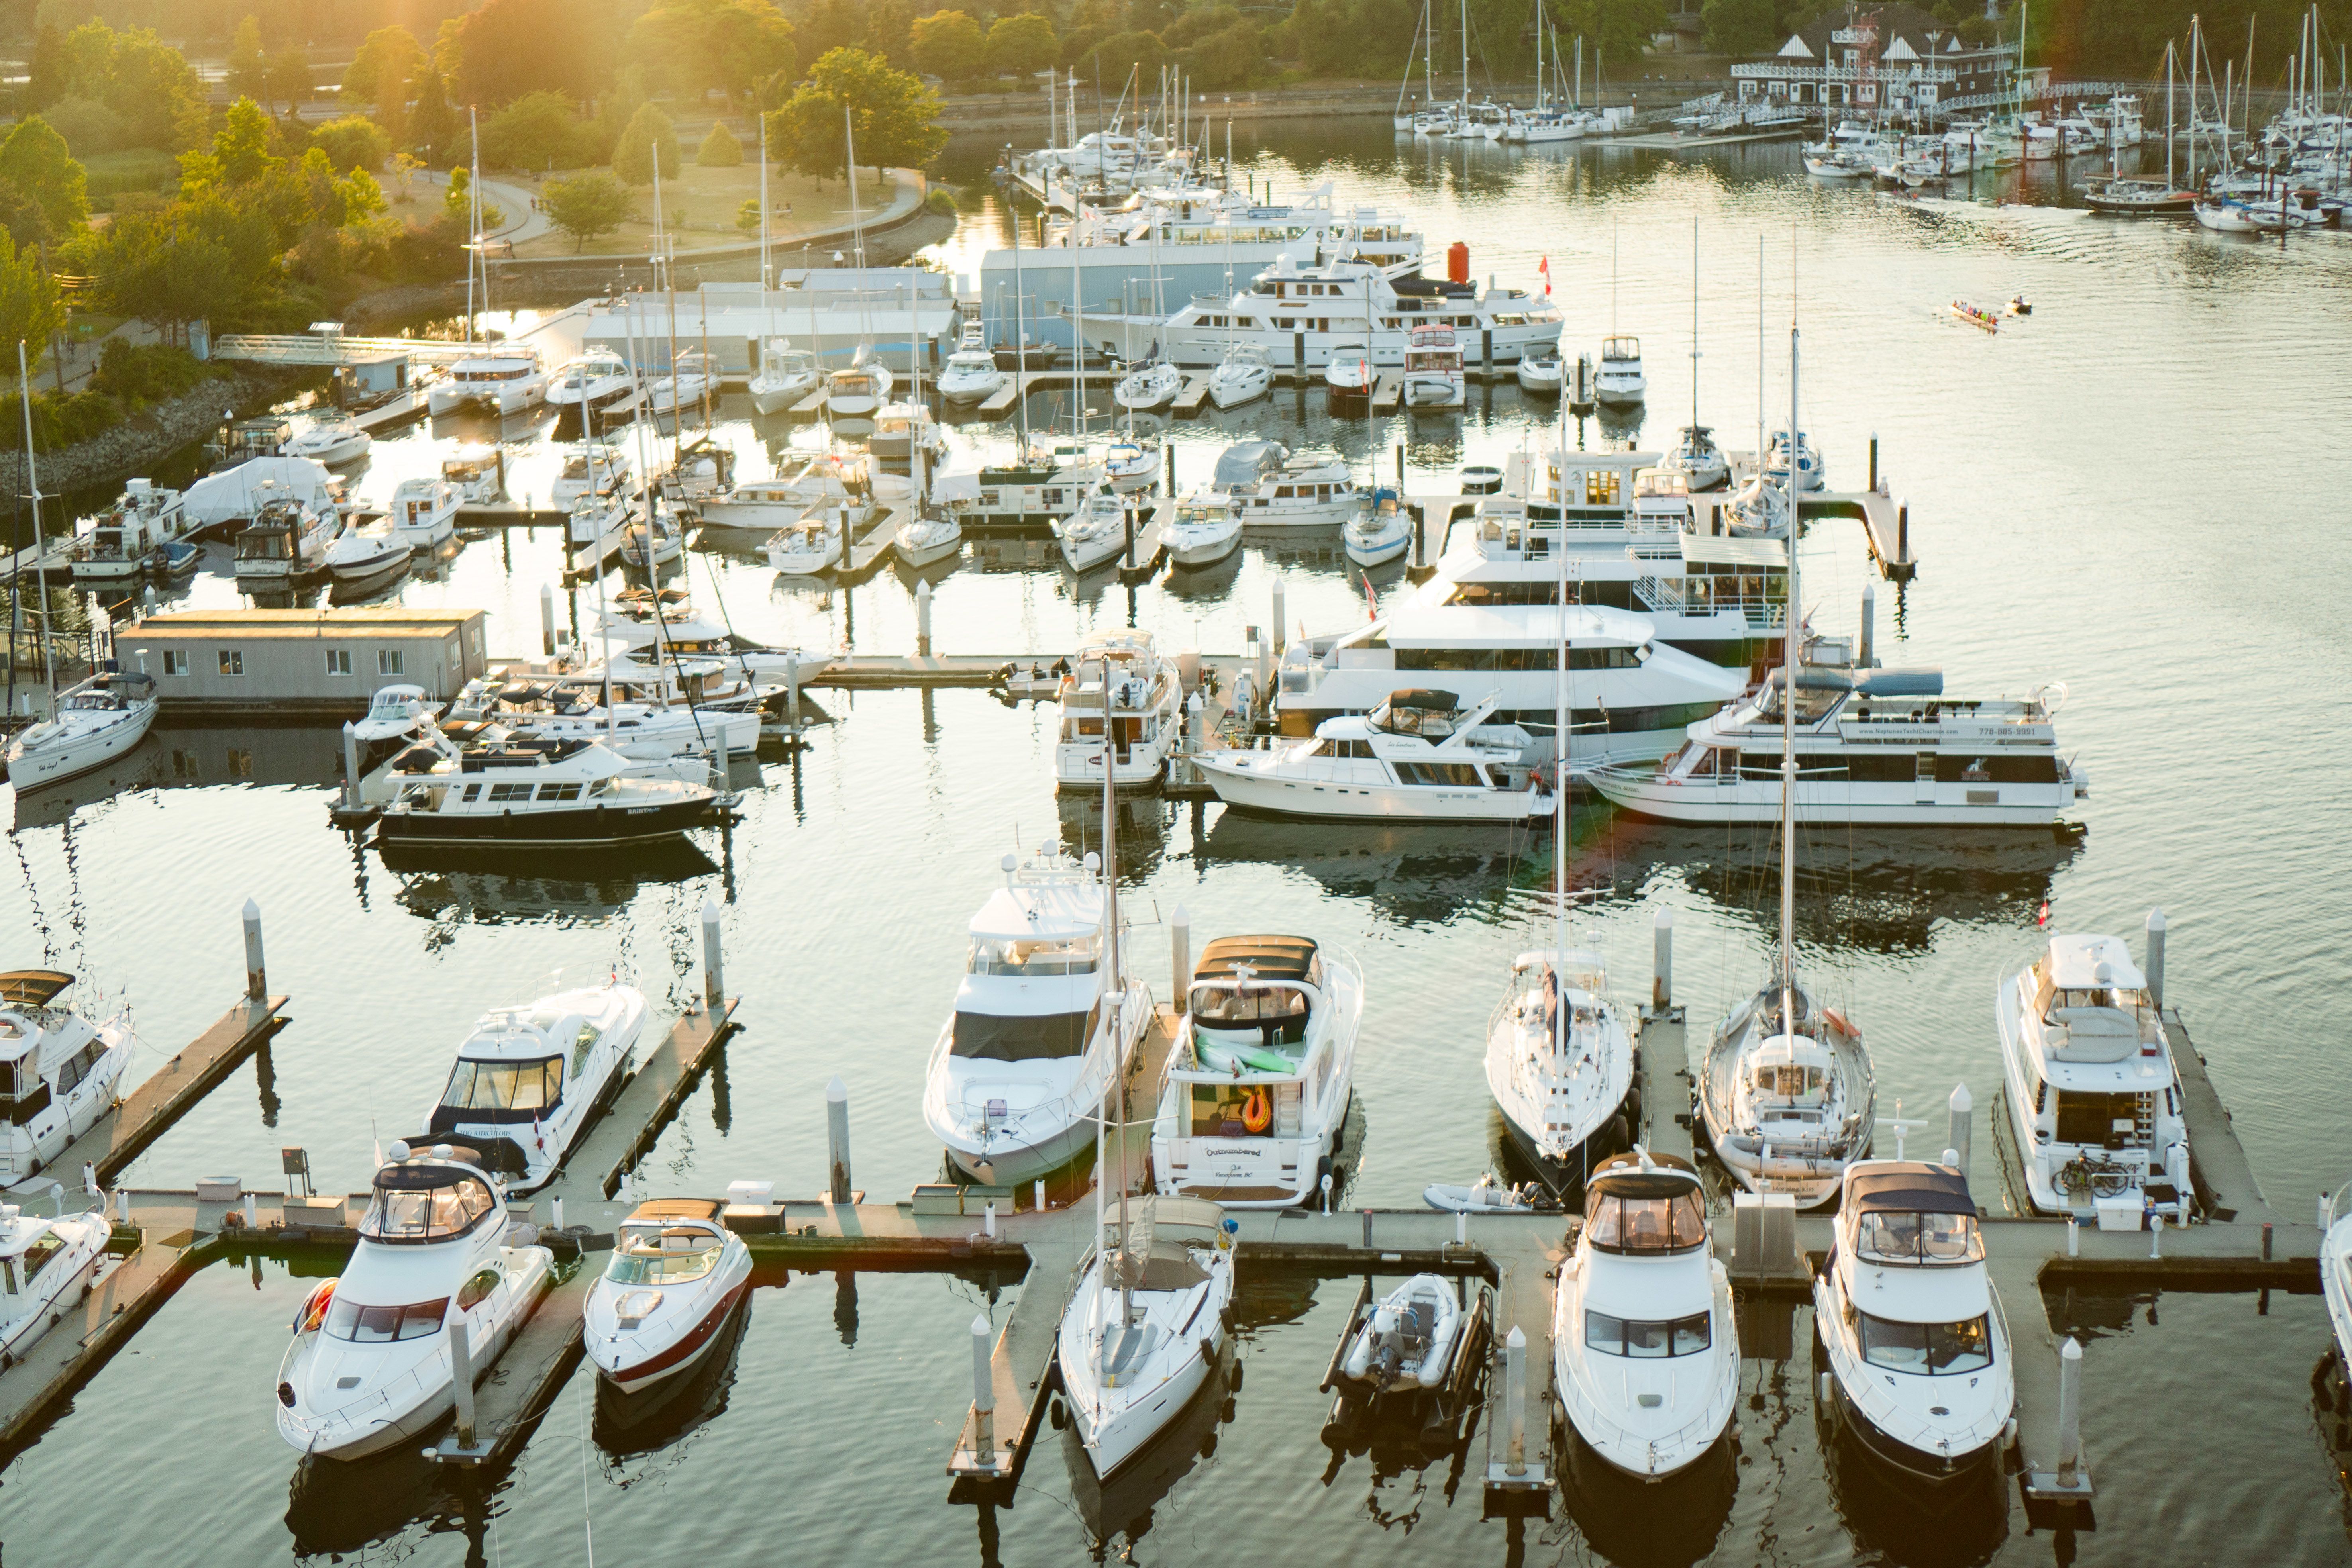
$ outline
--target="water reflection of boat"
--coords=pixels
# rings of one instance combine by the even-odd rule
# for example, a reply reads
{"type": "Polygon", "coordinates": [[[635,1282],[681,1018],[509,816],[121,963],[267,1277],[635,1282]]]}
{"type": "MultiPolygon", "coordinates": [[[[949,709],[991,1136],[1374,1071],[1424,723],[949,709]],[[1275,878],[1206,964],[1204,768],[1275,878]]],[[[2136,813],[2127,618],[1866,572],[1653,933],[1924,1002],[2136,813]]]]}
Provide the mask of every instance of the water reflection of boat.
{"type": "Polygon", "coordinates": [[[1217,818],[1194,852],[1201,861],[1264,863],[1310,878],[1330,895],[1364,900],[1391,919],[1443,921],[1470,907],[1495,903],[1500,896],[1515,862],[1526,856],[1527,838],[1517,831],[1493,826],[1396,825],[1369,822],[1330,823],[1255,817],[1227,810],[1217,818]]]}
{"type": "MultiPolygon", "coordinates": [[[[1979,1465],[1965,1478],[1940,1486],[1908,1480],[1883,1463],[1838,1418],[1839,1402],[1815,1399],[1814,1422],[1831,1500],[1852,1539],[1856,1559],[1886,1564],[1891,1568],[1969,1568],[1990,1562],[2007,1538],[2009,1500],[2001,1465],[1979,1465]]],[[[1829,1367],[1814,1333],[1814,1378],[1829,1367]]]]}
{"type": "Polygon", "coordinates": [[[1200,1460],[1214,1454],[1219,1426],[1234,1417],[1232,1396],[1242,1380],[1232,1343],[1188,1405],[1105,1482],[1097,1479],[1074,1421],[1062,1433],[1062,1448],[1072,1496],[1099,1561],[1123,1537],[1123,1561],[1153,1526],[1153,1511],[1200,1460]]]}
{"type": "Polygon", "coordinates": [[[481,1524],[457,1479],[469,1472],[425,1460],[419,1445],[403,1444],[372,1458],[351,1462],[305,1455],[292,1474],[285,1521],[295,1555],[301,1558],[359,1553],[419,1528],[418,1535],[461,1528],[479,1543],[481,1524]]]}
{"type": "Polygon", "coordinates": [[[431,921],[452,924],[498,924],[523,918],[557,918],[600,924],[630,905],[646,884],[677,883],[716,873],[719,868],[694,844],[684,841],[634,851],[566,852],[566,877],[532,874],[535,858],[522,852],[502,856],[491,852],[436,852],[395,845],[379,847],[387,871],[406,874],[398,899],[412,914],[431,921]]]}
{"type": "Polygon", "coordinates": [[[1732,1441],[1717,1440],[1691,1466],[1659,1482],[1636,1478],[1611,1465],[1571,1429],[1560,1439],[1567,1511],[1596,1557],[1622,1568],[1685,1568],[1712,1554],[1733,1506],[1738,1485],[1737,1448],[1732,1441]]]}
{"type": "Polygon", "coordinates": [[[51,784],[15,791],[14,826],[19,831],[63,824],[79,810],[96,805],[124,790],[152,787],[164,781],[164,751],[154,731],[125,753],[90,770],[51,784]]]}
{"type": "MultiPolygon", "coordinates": [[[[1169,813],[1162,800],[1155,796],[1122,798],[1118,801],[1119,864],[1122,874],[1146,878],[1157,871],[1168,849],[1169,813]]],[[[1075,860],[1102,848],[1103,811],[1098,792],[1093,795],[1062,794],[1055,796],[1062,852],[1075,860]]]]}
{"type": "MultiPolygon", "coordinates": [[[[751,1313],[753,1291],[747,1291],[697,1365],[684,1375],[662,1380],[635,1395],[624,1394],[607,1380],[598,1379],[593,1436],[600,1448],[614,1459],[656,1452],[673,1446],[725,1411],[735,1377],[738,1359],[751,1313]]],[[[764,1279],[756,1268],[751,1283],[783,1287],[790,1270],[779,1269],[772,1279],[764,1279]]]]}

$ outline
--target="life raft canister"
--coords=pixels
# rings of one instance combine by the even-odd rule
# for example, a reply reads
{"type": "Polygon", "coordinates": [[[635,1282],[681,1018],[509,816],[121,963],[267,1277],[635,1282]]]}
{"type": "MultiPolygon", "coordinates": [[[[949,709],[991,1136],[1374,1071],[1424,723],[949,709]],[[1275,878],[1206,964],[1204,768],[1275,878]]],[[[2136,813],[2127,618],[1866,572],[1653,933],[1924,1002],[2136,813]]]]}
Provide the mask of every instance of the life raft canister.
{"type": "Polygon", "coordinates": [[[1253,1134],[1263,1134],[1271,1125],[1272,1111],[1270,1097],[1265,1087],[1260,1086],[1251,1090],[1244,1100],[1242,1116],[1243,1124],[1246,1131],[1253,1134]]]}

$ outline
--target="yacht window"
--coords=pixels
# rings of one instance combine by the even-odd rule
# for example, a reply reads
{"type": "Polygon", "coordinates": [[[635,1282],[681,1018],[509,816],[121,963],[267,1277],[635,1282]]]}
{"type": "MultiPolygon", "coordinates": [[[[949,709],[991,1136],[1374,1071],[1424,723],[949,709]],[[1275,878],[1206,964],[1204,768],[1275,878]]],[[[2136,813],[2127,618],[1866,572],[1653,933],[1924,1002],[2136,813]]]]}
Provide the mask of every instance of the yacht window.
{"type": "Polygon", "coordinates": [[[1616,1252],[1669,1252],[1705,1245],[1706,1223],[1696,1188],[1675,1197],[1634,1197],[1608,1192],[1605,1188],[1590,1199],[1586,1235],[1597,1248],[1616,1252]]]}
{"type": "Polygon", "coordinates": [[[1060,976],[1092,973],[1097,966],[1099,946],[1099,935],[1091,933],[1082,936],[1044,940],[997,938],[976,938],[971,947],[968,970],[971,974],[1023,977],[1060,976]]]}
{"type": "Polygon", "coordinates": [[[45,1231],[33,1239],[13,1261],[19,1272],[23,1288],[28,1289],[46,1265],[64,1250],[64,1241],[53,1231],[45,1231]]]}
{"type": "Polygon", "coordinates": [[[1955,1213],[1897,1210],[1866,1212],[1859,1216],[1855,1253],[1861,1258],[1906,1263],[1914,1262],[1940,1263],[1980,1260],[1986,1256],[1975,1218],[1955,1213]]]}
{"type": "Polygon", "coordinates": [[[594,1023],[583,1023],[575,1039],[572,1058],[572,1070],[575,1077],[583,1070],[591,1053],[601,1038],[601,1030],[594,1023]]]}
{"type": "Polygon", "coordinates": [[[499,782],[491,786],[488,797],[489,803],[508,803],[530,800],[534,786],[530,783],[499,782]]]}
{"type": "Polygon", "coordinates": [[[1589,1309],[1584,1315],[1584,1343],[1588,1347],[1608,1354],[1638,1358],[1668,1358],[1704,1353],[1711,1346],[1711,1314],[1704,1312],[1673,1320],[1625,1320],[1589,1309]]]}
{"type": "Polygon", "coordinates": [[[656,1286],[681,1283],[704,1277],[716,1268],[723,1250],[723,1239],[706,1231],[676,1226],[666,1229],[625,1226],[605,1278],[615,1284],[656,1286]]]}
{"type": "Polygon", "coordinates": [[[1856,1324],[1865,1363],[1913,1375],[1952,1375],[1980,1372],[1991,1364],[1989,1322],[1985,1315],[1953,1322],[1935,1323],[1901,1322],[1855,1312],[1856,1324]]]}
{"type": "Polygon", "coordinates": [[[953,1019],[951,1055],[961,1058],[1010,1061],[1069,1059],[1083,1055],[1100,1018],[1100,1003],[1087,1011],[1037,1015],[1006,1016],[958,1011],[953,1019]]]}
{"type": "Polygon", "coordinates": [[[85,1080],[106,1052],[107,1048],[103,1040],[93,1039],[66,1061],[58,1071],[56,1082],[56,1092],[68,1095],[85,1080]]]}
{"type": "Polygon", "coordinates": [[[1412,785],[1477,788],[1484,787],[1486,781],[1475,765],[1465,763],[1412,763],[1400,761],[1394,765],[1401,782],[1412,785]]]}
{"type": "Polygon", "coordinates": [[[1310,1009],[1306,992],[1291,988],[1257,984],[1244,986],[1201,986],[1192,991],[1192,1008],[1196,1023],[1212,1029],[1232,1026],[1253,1027],[1265,1020],[1286,1020],[1306,1018],[1310,1009]]]}
{"type": "Polygon", "coordinates": [[[486,1184],[478,1178],[443,1167],[418,1170],[394,1166],[379,1173],[368,1212],[362,1220],[361,1234],[371,1239],[398,1243],[441,1242],[458,1236],[493,1207],[493,1198],[486,1184]]]}
{"type": "Polygon", "coordinates": [[[581,796],[583,786],[576,782],[543,785],[539,788],[538,800],[543,802],[575,800],[581,796]]]}
{"type": "Polygon", "coordinates": [[[533,1111],[551,1107],[560,1100],[563,1073],[561,1056],[518,1061],[458,1060],[442,1100],[442,1109],[457,1111],[533,1111]]]}

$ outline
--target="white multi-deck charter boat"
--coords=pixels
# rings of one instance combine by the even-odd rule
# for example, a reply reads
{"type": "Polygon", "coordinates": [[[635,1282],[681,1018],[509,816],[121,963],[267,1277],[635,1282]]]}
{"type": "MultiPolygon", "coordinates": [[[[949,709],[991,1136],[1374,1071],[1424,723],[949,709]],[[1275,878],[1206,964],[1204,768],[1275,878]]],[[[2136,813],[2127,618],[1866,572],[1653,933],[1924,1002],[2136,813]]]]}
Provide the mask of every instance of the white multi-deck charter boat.
{"type": "Polygon", "coordinates": [[[2110,936],[2054,936],[2033,964],[1997,983],[1996,1004],[2007,1103],[2030,1200],[2036,1211],[2090,1218],[2115,1215],[2137,1229],[2149,1210],[2186,1224],[2194,1206],[2189,1148],[2179,1083],[2158,1006],[2122,940],[2110,936]]]}
{"type": "Polygon", "coordinates": [[[929,1062],[922,1104],[925,1121],[957,1168],[981,1183],[1021,1186],[1076,1159],[1092,1141],[1115,1076],[1123,1073],[1152,1016],[1149,991],[1117,961],[1101,862],[1090,852],[1082,865],[1042,850],[1027,862],[1004,855],[1005,887],[992,893],[971,922],[967,968],[929,1062]]]}
{"type": "Polygon", "coordinates": [[[1705,1191],[1695,1168],[1679,1158],[1638,1148],[1603,1163],[1584,1194],[1584,1223],[1559,1271],[1552,1329],[1554,1380],[1569,1425],[1609,1466],[1646,1480],[1658,1480],[1686,1469],[1715,1447],[1729,1426],[1738,1393],[1740,1357],[1727,1271],[1709,1248],[1705,1191]]]}
{"type": "Polygon", "coordinates": [[[448,1416],[454,1405],[453,1334],[465,1335],[471,1377],[483,1380],[551,1281],[553,1257],[545,1246],[508,1244],[508,1213],[503,1196],[472,1150],[445,1143],[417,1150],[396,1141],[373,1180],[370,1200],[346,1271],[314,1287],[298,1312],[276,1388],[276,1420],[281,1437],[305,1454],[349,1461],[411,1442],[448,1416]]]}
{"type": "Polygon", "coordinates": [[[535,348],[508,346],[488,353],[455,362],[445,378],[433,383],[428,393],[428,410],[434,417],[469,407],[503,416],[521,413],[539,405],[547,398],[549,379],[535,348]]]}
{"type": "MultiPolygon", "coordinates": [[[[1964,699],[1943,695],[1938,671],[1859,671],[1806,666],[1797,678],[1795,813],[1805,822],[1937,826],[1972,825],[2050,827],[2088,793],[2088,776],[2059,753],[2053,718],[2065,688],[2051,685],[2023,698],[1964,699]]],[[[1780,752],[1783,685],[1776,679],[1688,728],[1688,740],[1653,768],[1618,764],[1592,770],[1589,779],[1601,794],[1626,810],[1667,821],[1712,823],[1774,821],[1782,809],[1780,752]]]]}
{"type": "Polygon", "coordinates": [[[72,975],[43,969],[0,973],[0,1190],[37,1176],[113,1105],[117,1089],[136,1041],[126,1010],[94,1024],[56,1000],[75,981],[72,975]]]}
{"type": "Polygon", "coordinates": [[[1363,978],[1354,960],[1302,936],[1220,937],[1203,950],[1187,992],[1177,1041],[1161,1084],[1151,1144],[1151,1166],[1162,1195],[1212,1199],[1228,1208],[1285,1208],[1310,1203],[1331,1169],[1351,1090],[1353,1063],[1363,1005],[1363,978]]]}
{"type": "Polygon", "coordinates": [[[129,752],[145,737],[159,709],[154,683],[148,674],[102,671],[53,696],[54,714],[12,737],[6,749],[7,777],[18,793],[85,774],[129,752]]]}
{"type": "Polygon", "coordinates": [[[1518,822],[1551,813],[1552,798],[1538,789],[1530,763],[1534,739],[1517,725],[1491,723],[1496,701],[1492,695],[1465,710],[1453,692],[1415,689],[1394,691],[1369,715],[1328,719],[1311,739],[1278,742],[1273,748],[1213,750],[1198,754],[1193,762],[1227,806],[1280,815],[1315,818],[1518,822]]]}
{"type": "Polygon", "coordinates": [[[1814,1321],[1830,1368],[1834,1417],[1874,1457],[1909,1477],[1940,1484],[1999,1459],[2017,1404],[2006,1317],[1987,1267],[1977,1210],[1964,1174],[1948,1165],[1869,1159],[1848,1167],[1829,1266],[1814,1279],[1814,1321]]]}
{"type": "Polygon", "coordinates": [[[1104,777],[1106,708],[1109,728],[1110,765],[1120,786],[1154,787],[1162,779],[1168,757],[1181,737],[1183,689],[1177,665],[1160,655],[1149,632],[1121,630],[1097,634],[1086,640],[1069,657],[1071,668],[1062,679],[1057,695],[1060,722],[1055,755],[1055,778],[1062,789],[1098,786],[1104,777]]]}
{"type": "Polygon", "coordinates": [[[455,1068],[416,1142],[454,1141],[476,1151],[475,1165],[501,1177],[511,1193],[532,1193],[554,1177],[573,1144],[622,1080],[646,1016],[646,996],[635,988],[611,983],[552,993],[530,1003],[490,1009],[458,1048],[455,1068]]]}
{"type": "Polygon", "coordinates": [[[590,1287],[583,1308],[582,1343],[602,1379],[624,1396],[680,1385],[680,1375],[694,1367],[719,1338],[719,1332],[750,1289],[752,1265],[748,1247],[722,1220],[723,1204],[712,1199],[668,1198],[643,1202],[619,1225],[607,1270],[590,1287]]]}

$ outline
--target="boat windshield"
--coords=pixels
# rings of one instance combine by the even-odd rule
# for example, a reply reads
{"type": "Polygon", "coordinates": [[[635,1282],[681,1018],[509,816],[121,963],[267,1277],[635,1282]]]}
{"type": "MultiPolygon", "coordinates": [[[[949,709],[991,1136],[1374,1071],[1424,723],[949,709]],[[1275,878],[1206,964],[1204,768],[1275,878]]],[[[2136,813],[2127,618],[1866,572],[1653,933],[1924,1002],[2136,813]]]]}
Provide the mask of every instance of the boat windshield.
{"type": "Polygon", "coordinates": [[[1637,1358],[1667,1358],[1701,1354],[1711,1346],[1711,1316],[1706,1312],[1672,1320],[1625,1320],[1588,1308],[1584,1319],[1584,1343],[1588,1348],[1608,1354],[1637,1358]]]}
{"type": "Polygon", "coordinates": [[[1268,1035],[1268,1044],[1277,1040],[1295,1042],[1302,1038],[1312,1004],[1304,988],[1285,985],[1232,983],[1195,985],[1190,995],[1191,1012],[1197,1028],[1268,1035]]]}
{"type": "Polygon", "coordinates": [[[1868,1364],[1898,1372],[1934,1375],[1975,1373],[1990,1366],[1992,1359],[1988,1317],[1983,1315],[1953,1322],[1924,1323],[1895,1322],[1856,1311],[1855,1319],[1864,1358],[1868,1364]]]}
{"type": "Polygon", "coordinates": [[[442,1101],[442,1109],[458,1111],[537,1111],[552,1107],[560,1100],[562,1083],[562,1058],[557,1056],[522,1061],[478,1061],[461,1058],[456,1065],[442,1101]]]}
{"type": "Polygon", "coordinates": [[[360,1233],[370,1239],[403,1244],[440,1242],[462,1235],[496,1206],[488,1184],[477,1175],[444,1166],[388,1166],[377,1174],[368,1211],[361,1222],[360,1233]]]}
{"type": "Polygon", "coordinates": [[[971,974],[1024,977],[1087,974],[1097,969],[1100,946],[1099,933],[1090,932],[1084,935],[1038,940],[982,937],[972,940],[967,971],[971,974]]]}
{"type": "Polygon", "coordinates": [[[425,1338],[440,1331],[446,1314],[448,1298],[403,1306],[366,1306],[337,1296],[332,1301],[323,1325],[330,1336],[358,1343],[378,1343],[425,1338]]]}
{"type": "Polygon", "coordinates": [[[1585,1235],[1597,1249],[1622,1253],[1669,1253],[1706,1245],[1706,1238],[1705,1217],[1696,1187],[1689,1187],[1676,1196],[1644,1197],[1600,1190],[1589,1197],[1585,1235]]]}
{"type": "Polygon", "coordinates": [[[953,1019],[951,1053],[954,1057],[1010,1062],[1075,1058],[1083,1055],[1096,1030],[1101,1009],[1099,1002],[1087,1011],[1034,1015],[1008,1016],[957,1011],[953,1019]]]}
{"type": "Polygon", "coordinates": [[[1879,1262],[1938,1264],[1979,1261],[1986,1256],[1976,1218],[1958,1213],[1896,1210],[1864,1212],[1858,1217],[1855,1248],[1857,1259],[1879,1262]]]}
{"type": "Polygon", "coordinates": [[[724,1247],[723,1239],[699,1228],[681,1227],[624,1226],[605,1278],[615,1284],[656,1286],[681,1283],[707,1276],[716,1268],[724,1247]]]}

